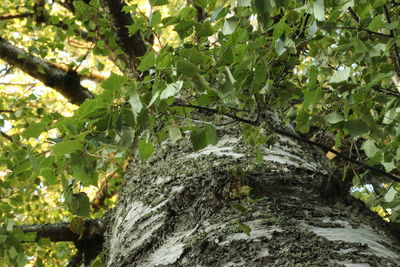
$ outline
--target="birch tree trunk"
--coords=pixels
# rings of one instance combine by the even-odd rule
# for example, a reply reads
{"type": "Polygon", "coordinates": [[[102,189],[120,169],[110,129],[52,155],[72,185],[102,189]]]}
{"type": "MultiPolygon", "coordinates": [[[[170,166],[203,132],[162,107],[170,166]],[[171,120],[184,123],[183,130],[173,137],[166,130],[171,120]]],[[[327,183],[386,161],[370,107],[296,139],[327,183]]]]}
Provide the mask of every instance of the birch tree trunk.
{"type": "Polygon", "coordinates": [[[279,136],[273,146],[262,148],[264,163],[258,166],[251,150],[236,137],[235,130],[220,132],[220,142],[216,145],[194,153],[188,140],[175,143],[164,143],[147,163],[132,162],[120,195],[120,200],[106,235],[105,249],[107,266],[400,266],[399,253],[399,244],[395,236],[381,219],[349,194],[349,188],[340,183],[340,171],[335,171],[325,159],[324,153],[308,145],[300,144],[294,140],[279,136]]]}

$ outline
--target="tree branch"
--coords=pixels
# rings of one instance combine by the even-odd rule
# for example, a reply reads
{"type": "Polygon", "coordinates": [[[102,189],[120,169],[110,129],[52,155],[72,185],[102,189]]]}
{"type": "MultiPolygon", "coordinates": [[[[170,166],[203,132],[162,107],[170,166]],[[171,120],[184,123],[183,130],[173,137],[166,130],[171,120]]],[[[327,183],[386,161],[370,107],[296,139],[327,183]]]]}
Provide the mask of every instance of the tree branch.
{"type": "Polygon", "coordinates": [[[70,71],[66,72],[52,64],[47,62],[39,57],[33,56],[21,49],[12,45],[12,44],[0,37],[0,58],[9,64],[15,66],[31,76],[43,82],[47,86],[53,88],[65,97],[72,103],[78,105],[88,98],[93,98],[94,96],[88,89],[80,85],[79,75],[75,75],[70,71]]]}
{"type": "Polygon", "coordinates": [[[100,219],[92,220],[85,220],[85,231],[82,237],[72,232],[69,227],[70,224],[66,222],[51,223],[47,224],[23,225],[14,226],[26,233],[32,232],[36,233],[36,238],[35,242],[42,238],[49,238],[53,242],[59,242],[64,241],[71,242],[75,242],[81,239],[91,239],[96,238],[103,235],[105,231],[106,227],[105,223],[100,219]]]}
{"type": "Polygon", "coordinates": [[[258,122],[242,118],[233,114],[225,113],[211,108],[189,104],[182,103],[178,102],[176,102],[171,105],[173,107],[180,107],[191,108],[208,112],[215,114],[219,114],[233,119],[237,121],[253,125],[254,125],[258,122]]]}
{"type": "Polygon", "coordinates": [[[338,26],[333,26],[325,25],[320,27],[327,29],[339,29],[354,30],[363,31],[370,34],[375,35],[376,35],[387,38],[391,38],[392,36],[390,35],[377,32],[372,31],[361,27],[356,27],[338,26]]]}
{"type": "MultiPolygon", "coordinates": [[[[399,49],[395,41],[393,45],[393,49],[392,53],[394,54],[394,68],[398,76],[399,75],[400,77],[400,60],[399,49]]],[[[391,23],[391,20],[389,11],[386,5],[383,5],[383,8],[388,25],[389,24],[391,23]]],[[[391,29],[390,31],[390,35],[392,38],[396,38],[395,33],[393,29],[391,29]]]]}
{"type": "Polygon", "coordinates": [[[24,12],[26,13],[10,14],[4,14],[0,15],[0,21],[13,19],[18,18],[25,18],[33,15],[36,13],[30,12],[24,12]]]}
{"type": "Polygon", "coordinates": [[[127,14],[121,10],[126,4],[121,0],[101,0],[102,4],[108,15],[113,28],[116,34],[116,40],[118,44],[124,52],[126,58],[125,62],[129,69],[128,75],[132,78],[138,78],[139,74],[136,69],[140,62],[137,58],[145,55],[147,49],[144,41],[141,36],[140,31],[138,31],[134,34],[130,36],[127,26],[133,25],[134,22],[130,14],[127,14]]]}
{"type": "Polygon", "coordinates": [[[12,142],[12,137],[8,135],[2,131],[0,131],[0,135],[2,136],[11,142],[12,142]]]}
{"type": "MultiPolygon", "coordinates": [[[[10,110],[4,110],[0,109],[0,113],[12,113],[16,111],[10,110]]],[[[1,82],[0,84],[2,84],[1,82]]]]}

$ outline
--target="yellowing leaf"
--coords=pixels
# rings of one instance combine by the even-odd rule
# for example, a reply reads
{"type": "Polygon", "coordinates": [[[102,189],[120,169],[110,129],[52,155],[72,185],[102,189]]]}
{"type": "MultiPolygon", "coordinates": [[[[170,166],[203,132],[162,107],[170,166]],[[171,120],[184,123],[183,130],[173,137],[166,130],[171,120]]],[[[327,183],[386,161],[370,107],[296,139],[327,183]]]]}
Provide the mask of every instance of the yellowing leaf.
{"type": "MultiPolygon", "coordinates": [[[[326,156],[327,159],[331,160],[337,157],[337,156],[336,154],[329,151],[328,151],[325,156],[326,156]]],[[[337,151],[340,152],[335,148],[337,147],[333,146],[332,149],[337,151]]]]}

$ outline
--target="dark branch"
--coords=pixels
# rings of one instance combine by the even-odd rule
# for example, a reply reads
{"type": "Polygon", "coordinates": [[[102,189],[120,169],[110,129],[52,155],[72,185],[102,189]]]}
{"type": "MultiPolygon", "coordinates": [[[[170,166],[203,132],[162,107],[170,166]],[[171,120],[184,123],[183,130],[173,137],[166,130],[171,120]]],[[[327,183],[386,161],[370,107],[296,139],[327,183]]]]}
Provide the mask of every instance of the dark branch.
{"type": "Polygon", "coordinates": [[[388,88],[381,88],[374,86],[376,87],[372,87],[374,90],[385,94],[390,95],[395,97],[400,98],[400,93],[398,91],[392,90],[388,88]]]}
{"type": "Polygon", "coordinates": [[[48,62],[38,57],[31,55],[23,50],[12,45],[12,44],[0,37],[0,58],[9,64],[15,66],[31,76],[39,80],[49,87],[53,88],[65,97],[72,103],[78,105],[88,98],[94,98],[93,94],[86,88],[80,85],[79,77],[63,70],[48,62]],[[74,77],[74,80],[69,79],[74,77]]]}
{"type": "Polygon", "coordinates": [[[25,18],[33,15],[36,13],[30,12],[24,12],[26,13],[10,14],[4,14],[0,15],[0,21],[13,19],[20,18],[25,18]]]}
{"type": "Polygon", "coordinates": [[[387,38],[391,38],[392,36],[390,35],[377,32],[372,31],[364,28],[359,27],[355,27],[339,26],[334,26],[324,25],[326,26],[321,26],[322,28],[329,29],[337,29],[354,30],[363,31],[368,33],[371,34],[376,35],[387,38]]]}
{"type": "Polygon", "coordinates": [[[0,131],[0,135],[2,136],[11,142],[12,142],[12,137],[8,135],[2,131],[0,131]]]}
{"type": "Polygon", "coordinates": [[[101,220],[97,219],[98,220],[86,220],[85,223],[86,228],[84,233],[81,238],[76,234],[71,231],[69,227],[69,223],[63,222],[48,224],[24,225],[20,225],[15,227],[26,233],[32,232],[36,233],[36,242],[41,238],[49,238],[53,242],[67,241],[68,242],[75,242],[79,239],[91,239],[96,238],[99,236],[103,236],[106,227],[101,220]]]}
{"type": "MultiPolygon", "coordinates": [[[[400,75],[400,60],[399,49],[396,42],[395,41],[393,45],[393,49],[392,53],[394,54],[394,68],[397,74],[400,75]]],[[[383,5],[383,8],[388,25],[389,24],[391,23],[391,20],[389,11],[386,5],[383,5]]],[[[391,29],[390,31],[390,35],[393,39],[394,38],[396,37],[393,29],[391,29]]]]}
{"type": "Polygon", "coordinates": [[[171,105],[173,107],[180,107],[191,108],[208,112],[215,114],[219,114],[233,119],[237,121],[253,125],[256,125],[257,123],[258,122],[242,118],[233,114],[226,113],[210,108],[207,107],[194,105],[176,102],[171,105]]]}
{"type": "Polygon", "coordinates": [[[134,34],[130,36],[127,26],[133,25],[134,22],[130,14],[126,14],[126,13],[122,11],[123,7],[127,5],[121,0],[101,0],[102,4],[108,15],[111,23],[116,35],[116,40],[118,44],[124,52],[126,56],[125,62],[132,73],[127,73],[133,78],[138,78],[139,75],[136,69],[139,63],[138,57],[145,55],[147,49],[144,41],[141,36],[140,31],[138,31],[134,34]]]}
{"type": "Polygon", "coordinates": [[[351,16],[357,23],[358,24],[360,25],[361,20],[360,19],[357,13],[350,7],[347,9],[351,16]]]}

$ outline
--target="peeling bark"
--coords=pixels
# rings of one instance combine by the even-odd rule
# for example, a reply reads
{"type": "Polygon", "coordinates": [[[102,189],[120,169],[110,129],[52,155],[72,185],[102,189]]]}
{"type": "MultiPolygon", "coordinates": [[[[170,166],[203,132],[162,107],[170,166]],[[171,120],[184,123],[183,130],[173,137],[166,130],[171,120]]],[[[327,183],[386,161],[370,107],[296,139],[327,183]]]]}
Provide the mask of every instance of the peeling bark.
{"type": "Polygon", "coordinates": [[[74,75],[71,71],[66,72],[52,64],[47,62],[39,57],[33,56],[21,49],[13,45],[4,39],[0,37],[0,58],[9,64],[18,68],[33,77],[44,83],[45,85],[54,89],[68,99],[73,104],[79,105],[88,98],[93,98],[94,96],[89,90],[81,85],[79,80],[79,76],[74,75]]]}
{"type": "Polygon", "coordinates": [[[164,143],[148,162],[133,161],[130,165],[110,227],[106,235],[106,266],[354,266],[399,266],[399,244],[385,222],[361,203],[349,195],[349,187],[341,183],[340,176],[329,165],[322,152],[310,146],[302,144],[293,139],[276,135],[277,142],[272,146],[262,148],[264,164],[258,166],[248,147],[237,138],[238,130],[223,130],[218,146],[212,146],[197,152],[193,152],[188,140],[175,143],[164,143]],[[247,197],[245,191],[251,187],[251,199],[247,197]],[[250,230],[249,236],[244,232],[250,230]]]}

